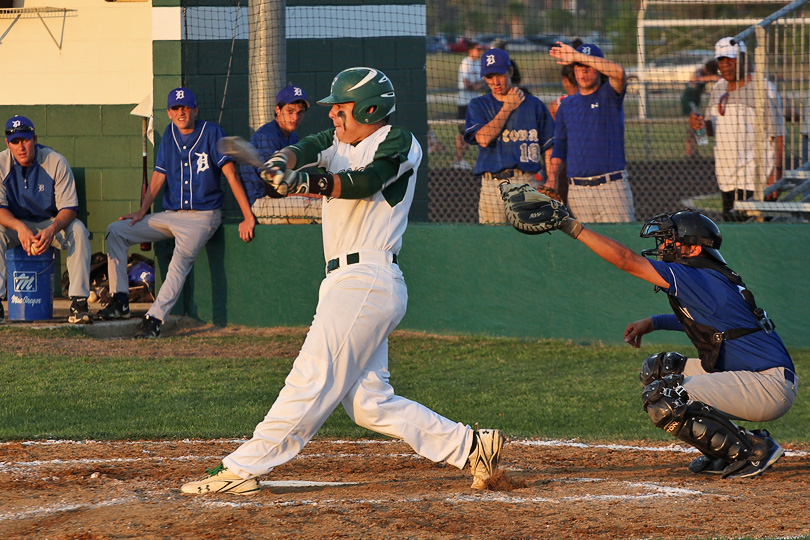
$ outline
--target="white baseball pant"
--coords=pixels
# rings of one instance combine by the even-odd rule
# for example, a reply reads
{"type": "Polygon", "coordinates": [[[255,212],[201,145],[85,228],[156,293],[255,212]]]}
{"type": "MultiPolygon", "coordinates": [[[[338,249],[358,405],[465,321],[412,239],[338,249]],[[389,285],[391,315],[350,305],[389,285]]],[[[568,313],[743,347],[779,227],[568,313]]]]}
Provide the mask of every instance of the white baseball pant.
{"type": "MultiPolygon", "coordinates": [[[[69,297],[89,297],[89,280],[91,257],[91,251],[89,239],[89,233],[80,219],[74,219],[66,228],[55,236],[51,246],[67,253],[66,261],[69,278],[69,297]]],[[[6,295],[6,280],[7,268],[5,255],[8,250],[20,245],[19,237],[16,231],[0,226],[0,297],[6,295]]],[[[53,218],[38,222],[33,222],[22,220],[29,228],[38,232],[54,223],[53,218]]],[[[62,277],[57,276],[57,284],[62,277]]]]}
{"type": "Polygon", "coordinates": [[[147,314],[164,322],[181,293],[187,276],[199,252],[217,230],[221,222],[221,211],[217,209],[205,211],[165,211],[147,215],[140,221],[133,225],[131,220],[116,221],[108,226],[106,240],[110,293],[129,293],[127,266],[129,246],[145,242],[154,242],[174,238],[175,246],[165,278],[152,305],[147,314]]]}
{"type": "Polygon", "coordinates": [[[690,357],[687,361],[684,371],[685,378],[683,384],[691,399],[697,400],[709,405],[733,419],[760,422],[773,420],[782,416],[790,410],[796,398],[798,387],[798,375],[792,374],[793,382],[786,379],[785,368],[772,368],[761,372],[741,371],[728,371],[707,373],[702,367],[699,359],[690,357]]]}
{"type": "Polygon", "coordinates": [[[459,468],[466,466],[474,431],[468,426],[450,421],[420,404],[396,395],[388,380],[388,337],[406,313],[407,289],[398,265],[361,263],[331,271],[321,285],[318,305],[314,319],[301,350],[276,400],[262,422],[257,425],[252,438],[222,460],[228,469],[243,478],[251,478],[265,474],[296,456],[340,403],[358,425],[388,436],[405,440],[418,454],[435,462],[444,461],[459,468]]]}

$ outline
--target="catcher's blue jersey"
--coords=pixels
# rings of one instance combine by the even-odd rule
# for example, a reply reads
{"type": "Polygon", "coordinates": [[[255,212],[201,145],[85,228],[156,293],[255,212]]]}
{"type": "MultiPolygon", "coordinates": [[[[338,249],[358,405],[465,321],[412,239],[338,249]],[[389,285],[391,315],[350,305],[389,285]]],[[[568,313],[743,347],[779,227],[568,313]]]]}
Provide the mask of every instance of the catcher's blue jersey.
{"type": "MultiPolygon", "coordinates": [[[[530,173],[535,173],[542,169],[544,164],[544,152],[554,144],[555,123],[546,106],[537,98],[527,94],[524,101],[509,117],[501,134],[485,148],[479,148],[479,153],[473,174],[496,173],[505,169],[518,169],[530,173]]],[[[475,134],[495,117],[504,104],[494,98],[491,92],[470,101],[467,111],[464,138],[467,143],[476,145],[475,134]]]]}
{"type": "MultiPolygon", "coordinates": [[[[727,278],[715,270],[691,267],[681,264],[649,260],[661,276],[671,284],[665,292],[677,299],[692,319],[699,323],[711,326],[719,331],[725,331],[735,328],[754,328],[758,327],[756,319],[738,288],[727,278]]],[[[776,367],[783,367],[795,371],[792,360],[779,336],[775,331],[769,334],[761,330],[736,339],[724,341],[716,367],[721,371],[761,371],[776,367]]],[[[682,328],[674,314],[654,315],[655,328],[682,328]]]]}
{"type": "Polygon", "coordinates": [[[184,137],[172,123],[167,126],[160,144],[155,165],[155,170],[168,176],[164,187],[163,210],[213,210],[221,207],[224,200],[224,194],[221,188],[221,166],[232,158],[217,152],[216,142],[226,134],[218,124],[197,120],[194,132],[184,137]]]}

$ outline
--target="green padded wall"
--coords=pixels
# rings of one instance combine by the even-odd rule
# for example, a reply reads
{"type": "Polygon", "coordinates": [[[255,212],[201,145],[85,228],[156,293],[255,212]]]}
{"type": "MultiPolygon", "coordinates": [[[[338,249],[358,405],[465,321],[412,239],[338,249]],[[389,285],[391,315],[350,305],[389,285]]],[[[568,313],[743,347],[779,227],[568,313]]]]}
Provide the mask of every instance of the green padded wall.
{"type": "MultiPolygon", "coordinates": [[[[653,286],[626,274],[598,258],[584,246],[561,234],[524,236],[507,227],[467,225],[410,224],[399,259],[409,288],[409,308],[400,328],[425,332],[567,339],[577,342],[622,343],[625,324],[652,314],[669,312],[669,305],[663,293],[653,293],[653,286]]],[[[319,226],[264,226],[250,245],[239,241],[236,225],[226,225],[198,258],[193,280],[193,315],[216,324],[239,324],[253,326],[308,326],[314,313],[324,265],[319,226]]],[[[810,245],[810,227],[799,225],[724,225],[722,253],[755,294],[758,303],[771,315],[788,346],[810,346],[807,270],[808,254],[797,246],[810,245]]],[[[637,251],[652,246],[652,241],[639,239],[639,225],[593,226],[637,251]]],[[[660,332],[644,337],[647,343],[689,343],[680,333],[660,332]]]]}

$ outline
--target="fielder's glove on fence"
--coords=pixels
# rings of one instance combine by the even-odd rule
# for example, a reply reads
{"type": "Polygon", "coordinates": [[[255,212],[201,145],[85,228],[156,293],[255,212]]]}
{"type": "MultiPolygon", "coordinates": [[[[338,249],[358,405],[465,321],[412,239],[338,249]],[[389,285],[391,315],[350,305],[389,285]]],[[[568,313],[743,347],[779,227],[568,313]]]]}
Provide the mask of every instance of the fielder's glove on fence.
{"type": "Polygon", "coordinates": [[[499,185],[507,218],[512,225],[519,231],[525,234],[534,234],[549,233],[554,230],[560,229],[576,239],[583,226],[570,217],[570,213],[564,204],[543,194],[528,184],[513,184],[505,182],[499,185]]]}

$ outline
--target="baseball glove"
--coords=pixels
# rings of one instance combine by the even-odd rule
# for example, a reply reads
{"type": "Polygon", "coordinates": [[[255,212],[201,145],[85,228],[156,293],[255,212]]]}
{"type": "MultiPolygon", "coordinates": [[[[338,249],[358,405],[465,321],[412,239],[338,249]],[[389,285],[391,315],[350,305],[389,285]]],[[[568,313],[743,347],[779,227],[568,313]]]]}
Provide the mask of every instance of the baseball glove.
{"type": "Polygon", "coordinates": [[[504,202],[507,219],[520,232],[531,235],[545,233],[562,228],[570,215],[564,204],[543,194],[528,184],[513,184],[505,182],[498,185],[504,202]]]}
{"type": "Polygon", "coordinates": [[[538,192],[556,201],[563,202],[560,196],[555,190],[542,185],[536,188],[538,192]]]}

